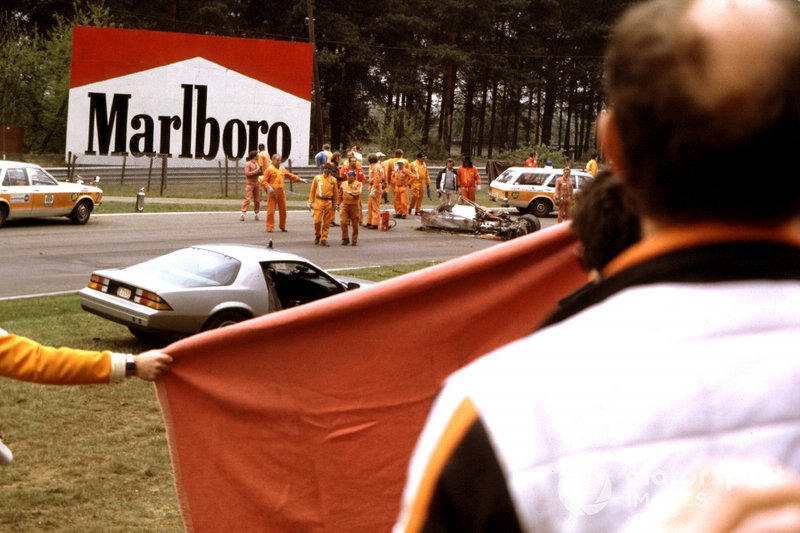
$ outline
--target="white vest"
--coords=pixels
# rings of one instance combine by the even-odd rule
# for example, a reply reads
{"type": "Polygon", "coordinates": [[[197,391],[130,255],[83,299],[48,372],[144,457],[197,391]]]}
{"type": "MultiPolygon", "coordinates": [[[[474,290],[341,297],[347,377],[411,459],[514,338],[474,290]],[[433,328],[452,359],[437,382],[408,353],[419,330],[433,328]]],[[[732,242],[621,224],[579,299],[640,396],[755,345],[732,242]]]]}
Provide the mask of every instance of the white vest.
{"type": "MultiPolygon", "coordinates": [[[[611,532],[642,510],[658,491],[685,481],[692,468],[718,458],[768,458],[800,472],[800,282],[749,281],[707,284],[659,284],[629,288],[558,324],[487,355],[452,376],[437,401],[414,456],[426,458],[455,408],[467,396],[475,403],[492,442],[523,528],[528,531],[611,532]]],[[[416,467],[412,464],[407,491],[415,486],[416,467]]]]}

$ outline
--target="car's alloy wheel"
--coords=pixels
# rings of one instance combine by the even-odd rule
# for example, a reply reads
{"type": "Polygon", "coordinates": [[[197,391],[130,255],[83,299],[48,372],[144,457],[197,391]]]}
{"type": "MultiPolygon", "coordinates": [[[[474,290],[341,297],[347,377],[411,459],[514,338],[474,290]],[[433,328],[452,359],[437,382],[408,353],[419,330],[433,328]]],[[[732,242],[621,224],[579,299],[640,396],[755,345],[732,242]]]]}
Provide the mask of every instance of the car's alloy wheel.
{"type": "Polygon", "coordinates": [[[546,216],[553,210],[553,206],[548,200],[542,199],[536,199],[531,205],[530,209],[530,213],[538,217],[542,217],[546,216]]]}

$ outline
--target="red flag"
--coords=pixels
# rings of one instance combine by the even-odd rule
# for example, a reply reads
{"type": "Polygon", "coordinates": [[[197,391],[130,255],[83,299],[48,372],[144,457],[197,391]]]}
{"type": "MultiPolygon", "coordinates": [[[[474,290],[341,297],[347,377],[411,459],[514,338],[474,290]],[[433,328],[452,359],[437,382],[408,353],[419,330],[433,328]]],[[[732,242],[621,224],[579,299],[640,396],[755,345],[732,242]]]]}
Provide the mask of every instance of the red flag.
{"type": "Polygon", "coordinates": [[[178,341],[165,350],[176,358],[171,372],[159,381],[157,389],[165,419],[180,503],[187,529],[196,531],[249,530],[274,531],[389,531],[398,511],[408,460],[432,402],[446,376],[477,357],[532,331],[550,312],[559,300],[587,280],[574,255],[576,240],[566,224],[365,288],[178,341]]]}

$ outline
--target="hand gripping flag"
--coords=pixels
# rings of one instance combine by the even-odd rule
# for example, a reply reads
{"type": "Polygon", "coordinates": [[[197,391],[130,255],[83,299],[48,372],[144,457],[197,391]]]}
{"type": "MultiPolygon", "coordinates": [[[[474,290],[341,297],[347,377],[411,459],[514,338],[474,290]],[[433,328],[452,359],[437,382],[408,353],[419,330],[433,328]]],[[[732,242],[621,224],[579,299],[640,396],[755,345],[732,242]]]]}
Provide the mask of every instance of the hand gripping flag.
{"type": "Polygon", "coordinates": [[[180,505],[187,531],[389,531],[397,515],[407,464],[430,407],[446,376],[479,356],[534,330],[562,298],[587,280],[575,257],[575,237],[565,224],[378,284],[182,340],[164,349],[176,359],[170,372],[156,385],[165,420],[180,505]]]}

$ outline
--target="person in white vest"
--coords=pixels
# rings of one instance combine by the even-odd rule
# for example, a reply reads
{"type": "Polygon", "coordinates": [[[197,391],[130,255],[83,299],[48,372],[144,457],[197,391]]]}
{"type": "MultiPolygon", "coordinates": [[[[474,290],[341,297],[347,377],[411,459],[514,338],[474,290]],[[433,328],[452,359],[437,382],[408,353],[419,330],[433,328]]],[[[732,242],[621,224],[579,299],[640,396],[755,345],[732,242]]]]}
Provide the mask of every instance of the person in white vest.
{"type": "MultiPolygon", "coordinates": [[[[800,3],[792,0],[653,0],[634,4],[618,22],[609,43],[605,73],[608,106],[598,125],[605,155],[631,195],[641,218],[642,238],[605,266],[601,281],[558,310],[538,331],[483,357],[450,376],[436,400],[411,460],[396,531],[520,531],[614,532],[645,509],[652,498],[695,475],[697,466],[728,457],[781,464],[800,472],[800,184],[794,162],[800,141],[800,3]],[[769,186],[752,197],[753,173],[730,171],[744,153],[760,154],[759,176],[768,177],[769,186]]],[[[685,505],[703,506],[702,493],[685,505]]],[[[777,467],[773,483],[784,482],[777,467]]]]}

